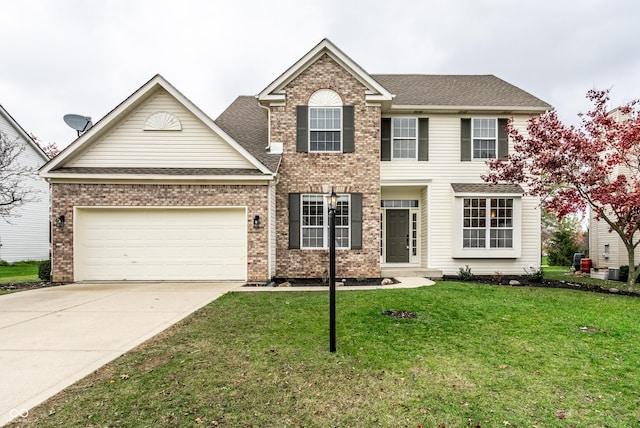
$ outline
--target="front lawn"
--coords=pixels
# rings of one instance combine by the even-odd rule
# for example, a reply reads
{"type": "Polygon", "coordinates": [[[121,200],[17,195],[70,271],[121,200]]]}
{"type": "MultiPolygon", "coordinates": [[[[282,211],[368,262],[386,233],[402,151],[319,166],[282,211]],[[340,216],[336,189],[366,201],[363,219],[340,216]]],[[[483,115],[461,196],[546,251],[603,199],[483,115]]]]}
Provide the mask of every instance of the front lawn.
{"type": "Polygon", "coordinates": [[[284,292],[230,293],[30,412],[28,420],[15,422],[43,426],[367,427],[510,427],[635,427],[640,421],[640,377],[636,376],[640,361],[640,299],[568,290],[480,285],[471,283],[440,282],[433,286],[416,289],[341,292],[337,294],[337,354],[328,353],[328,292],[284,292]],[[388,310],[416,312],[417,318],[395,318],[382,314],[388,310]]]}
{"type": "Polygon", "coordinates": [[[28,261],[26,262],[17,262],[11,265],[5,266],[0,266],[0,284],[27,282],[32,282],[39,281],[38,274],[38,261],[28,261]]]}

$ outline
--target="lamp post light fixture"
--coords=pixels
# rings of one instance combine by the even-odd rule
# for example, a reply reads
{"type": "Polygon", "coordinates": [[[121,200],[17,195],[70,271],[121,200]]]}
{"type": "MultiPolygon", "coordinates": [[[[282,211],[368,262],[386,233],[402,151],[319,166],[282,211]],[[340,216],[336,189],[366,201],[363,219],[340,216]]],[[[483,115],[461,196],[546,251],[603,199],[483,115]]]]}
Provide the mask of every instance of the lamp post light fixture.
{"type": "Polygon", "coordinates": [[[335,269],[335,251],[336,247],[335,238],[335,217],[338,201],[338,197],[333,188],[331,192],[327,197],[327,201],[329,213],[329,258],[330,268],[329,273],[330,279],[330,291],[329,295],[330,303],[329,319],[330,337],[330,352],[336,352],[336,328],[335,317],[336,313],[335,302],[335,278],[336,274],[335,269]]]}

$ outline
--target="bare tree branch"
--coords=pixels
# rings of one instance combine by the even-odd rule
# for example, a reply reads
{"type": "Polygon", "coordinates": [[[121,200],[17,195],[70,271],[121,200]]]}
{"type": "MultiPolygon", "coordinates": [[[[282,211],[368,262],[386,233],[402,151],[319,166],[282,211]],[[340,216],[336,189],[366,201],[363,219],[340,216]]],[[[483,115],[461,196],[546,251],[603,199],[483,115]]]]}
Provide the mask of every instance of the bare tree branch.
{"type": "Polygon", "coordinates": [[[0,130],[0,216],[4,221],[9,222],[12,217],[18,216],[16,209],[25,203],[36,199],[37,191],[30,186],[30,182],[37,177],[36,170],[21,163],[20,158],[27,147],[18,138],[12,139],[5,133],[0,130]]]}

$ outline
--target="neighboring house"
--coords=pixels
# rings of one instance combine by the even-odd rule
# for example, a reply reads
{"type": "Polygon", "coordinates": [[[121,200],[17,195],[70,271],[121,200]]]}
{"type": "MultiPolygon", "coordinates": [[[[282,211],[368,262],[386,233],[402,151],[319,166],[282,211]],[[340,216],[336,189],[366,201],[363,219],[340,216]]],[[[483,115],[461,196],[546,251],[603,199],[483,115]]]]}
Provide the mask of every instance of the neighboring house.
{"type": "Polygon", "coordinates": [[[270,278],[321,277],[328,267],[328,227],[326,195],[333,187],[340,197],[336,218],[337,274],[339,278],[407,275],[438,276],[457,273],[459,268],[468,264],[476,274],[517,273],[540,263],[540,215],[537,198],[527,197],[518,185],[486,185],[479,176],[488,170],[484,160],[507,154],[511,148],[502,127],[510,116],[523,130],[529,117],[550,110],[549,104],[493,76],[370,75],[329,41],[325,39],[256,96],[239,96],[214,122],[160,76],[155,76],[90,129],[40,171],[51,182],[53,207],[53,278],[57,281],[106,280],[230,280],[264,281],[270,278]]]}
{"type": "Polygon", "coordinates": [[[36,171],[50,159],[29,135],[0,104],[0,130],[11,140],[15,140],[20,144],[24,145],[24,150],[17,160],[21,166],[34,169],[33,178],[27,178],[21,185],[32,190],[31,200],[12,210],[12,215],[8,222],[0,218],[0,259],[9,262],[14,262],[24,260],[44,260],[49,259],[49,187],[46,181],[36,175],[36,171]]]}
{"type": "MultiPolygon", "coordinates": [[[[597,222],[591,211],[589,222],[589,256],[592,260],[593,267],[600,269],[611,268],[618,268],[622,265],[628,265],[629,261],[627,249],[617,233],[610,231],[610,226],[603,220],[597,222]]],[[[620,174],[630,175],[629,168],[622,165],[615,166],[612,179],[620,174]]],[[[624,115],[618,107],[609,113],[614,119],[619,120],[623,119],[624,115]]],[[[640,263],[640,246],[635,249],[635,260],[636,264],[640,263]]]]}

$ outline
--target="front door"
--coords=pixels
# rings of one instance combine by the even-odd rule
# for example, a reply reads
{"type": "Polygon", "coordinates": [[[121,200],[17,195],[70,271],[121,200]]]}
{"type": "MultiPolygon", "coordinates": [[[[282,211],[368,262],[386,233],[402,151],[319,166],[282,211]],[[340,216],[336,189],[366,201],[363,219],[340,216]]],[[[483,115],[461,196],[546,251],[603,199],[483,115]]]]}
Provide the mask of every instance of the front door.
{"type": "Polygon", "coordinates": [[[388,209],[386,212],[386,263],[409,263],[409,210],[402,210],[388,209]]]}

